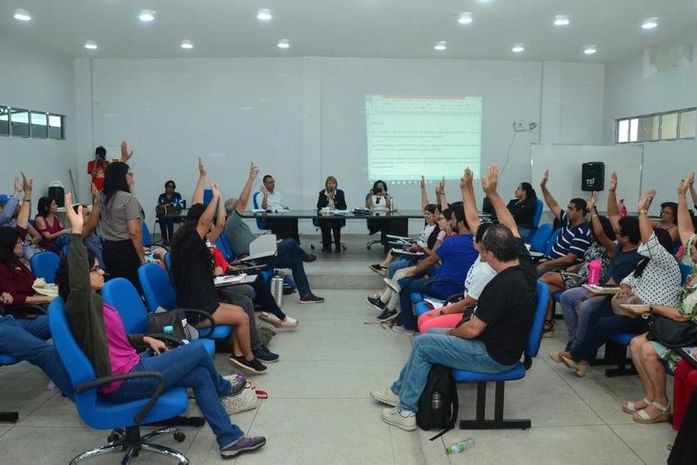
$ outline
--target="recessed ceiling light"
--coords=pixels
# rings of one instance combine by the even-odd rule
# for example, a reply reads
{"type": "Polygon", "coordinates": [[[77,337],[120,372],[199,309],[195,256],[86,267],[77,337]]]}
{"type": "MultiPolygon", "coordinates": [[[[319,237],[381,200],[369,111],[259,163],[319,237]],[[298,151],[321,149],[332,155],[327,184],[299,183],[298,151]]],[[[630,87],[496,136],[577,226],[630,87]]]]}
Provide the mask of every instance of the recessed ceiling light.
{"type": "Polygon", "coordinates": [[[447,49],[447,41],[439,41],[434,45],[434,49],[438,51],[443,51],[447,49]]]}
{"type": "Polygon", "coordinates": [[[270,10],[266,8],[263,8],[258,11],[257,15],[257,19],[261,20],[262,21],[269,21],[272,19],[272,15],[270,10]]]}
{"type": "Polygon", "coordinates": [[[193,49],[193,43],[189,40],[183,40],[180,45],[181,48],[184,49],[193,49]]]}
{"type": "Polygon", "coordinates": [[[520,43],[516,43],[512,48],[512,52],[517,53],[522,53],[525,49],[524,44],[520,43]]]}
{"type": "Polygon", "coordinates": [[[651,18],[646,18],[643,22],[641,26],[643,30],[644,29],[647,30],[656,28],[658,24],[658,18],[656,17],[649,17],[651,18]]]}
{"type": "Polygon", "coordinates": [[[570,20],[568,16],[566,15],[557,15],[555,16],[554,25],[557,26],[565,26],[569,24],[570,24],[570,20]]]}
{"type": "Polygon", "coordinates": [[[597,53],[597,49],[595,45],[589,45],[584,47],[584,54],[588,55],[592,55],[597,53]]]}
{"type": "Polygon", "coordinates": [[[290,43],[288,39],[282,39],[278,41],[277,47],[282,49],[286,49],[290,47],[290,43]]]}
{"type": "Polygon", "coordinates": [[[29,21],[31,20],[31,16],[28,11],[21,9],[17,9],[14,13],[14,18],[20,21],[29,21]]]}
{"type": "Polygon", "coordinates": [[[155,11],[149,10],[142,10],[139,15],[139,20],[143,22],[152,22],[155,18],[155,11]]]}
{"type": "Polygon", "coordinates": [[[457,20],[459,24],[469,24],[473,22],[472,12],[464,12],[459,15],[458,20],[457,20]]]}
{"type": "Polygon", "coordinates": [[[98,47],[96,42],[92,40],[90,40],[86,42],[85,41],[84,48],[91,50],[96,50],[98,47]]]}

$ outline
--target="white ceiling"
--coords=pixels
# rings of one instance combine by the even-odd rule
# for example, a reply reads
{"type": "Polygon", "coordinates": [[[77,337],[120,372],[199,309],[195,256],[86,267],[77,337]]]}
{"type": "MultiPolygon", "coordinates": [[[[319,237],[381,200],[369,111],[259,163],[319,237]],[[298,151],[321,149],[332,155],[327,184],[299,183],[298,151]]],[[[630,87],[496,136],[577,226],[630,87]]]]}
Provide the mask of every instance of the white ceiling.
{"type": "Polygon", "coordinates": [[[547,60],[609,62],[654,44],[676,38],[697,29],[697,0],[3,0],[0,4],[0,32],[16,36],[68,56],[114,58],[225,57],[267,57],[290,56],[431,58],[547,60]],[[144,25],[137,18],[141,9],[156,10],[156,21],[144,25]],[[643,18],[659,16],[659,26],[650,32],[639,28],[643,18]],[[466,27],[456,23],[457,13],[471,10],[475,21],[466,27]],[[563,29],[552,25],[555,14],[570,14],[571,24],[563,29]],[[15,20],[12,15],[18,7],[31,12],[32,21],[26,23],[15,20]],[[275,17],[265,24],[256,19],[257,9],[269,8],[275,17]],[[596,44],[599,52],[592,57],[584,56],[583,45],[596,44]],[[512,44],[524,42],[527,50],[519,56],[511,52],[512,44]],[[436,52],[432,46],[442,39],[450,44],[446,52],[436,52]],[[281,50],[275,46],[281,37],[291,40],[291,49],[281,50]],[[97,51],[84,50],[83,43],[94,39],[100,47],[97,51]],[[181,50],[179,45],[183,39],[193,40],[194,50],[181,50]]]}

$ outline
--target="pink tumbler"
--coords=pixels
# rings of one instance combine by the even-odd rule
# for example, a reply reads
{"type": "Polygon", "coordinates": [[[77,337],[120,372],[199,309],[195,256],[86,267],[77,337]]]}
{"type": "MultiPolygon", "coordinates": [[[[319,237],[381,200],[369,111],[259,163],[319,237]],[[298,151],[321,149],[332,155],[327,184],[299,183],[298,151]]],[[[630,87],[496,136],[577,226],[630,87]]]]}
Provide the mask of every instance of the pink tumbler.
{"type": "Polygon", "coordinates": [[[589,263],[588,268],[588,278],[587,282],[591,285],[595,285],[599,284],[602,264],[600,259],[594,259],[589,263]]]}

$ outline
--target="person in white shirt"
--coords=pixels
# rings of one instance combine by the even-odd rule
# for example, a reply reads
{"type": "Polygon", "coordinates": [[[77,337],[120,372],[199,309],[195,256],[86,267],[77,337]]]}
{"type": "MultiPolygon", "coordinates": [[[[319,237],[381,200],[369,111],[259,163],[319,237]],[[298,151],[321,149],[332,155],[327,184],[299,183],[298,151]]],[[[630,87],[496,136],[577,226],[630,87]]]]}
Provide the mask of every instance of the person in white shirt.
{"type": "MultiPolygon", "coordinates": [[[[281,193],[275,189],[275,181],[272,175],[265,175],[262,180],[262,184],[260,187],[260,196],[261,198],[260,207],[265,210],[273,212],[280,212],[289,210],[281,193]]],[[[276,235],[279,239],[292,238],[300,243],[298,231],[298,222],[297,218],[267,218],[266,221],[270,228],[272,233],[276,235]]]]}

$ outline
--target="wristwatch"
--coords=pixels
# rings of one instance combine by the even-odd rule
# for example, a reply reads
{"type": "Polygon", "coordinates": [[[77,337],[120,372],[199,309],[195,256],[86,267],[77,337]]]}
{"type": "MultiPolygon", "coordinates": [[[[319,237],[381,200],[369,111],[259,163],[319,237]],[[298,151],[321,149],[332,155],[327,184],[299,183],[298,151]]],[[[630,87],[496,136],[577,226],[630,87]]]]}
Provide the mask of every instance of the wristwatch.
{"type": "Polygon", "coordinates": [[[649,312],[650,314],[654,314],[655,312],[655,307],[653,305],[649,305],[649,312]]]}

